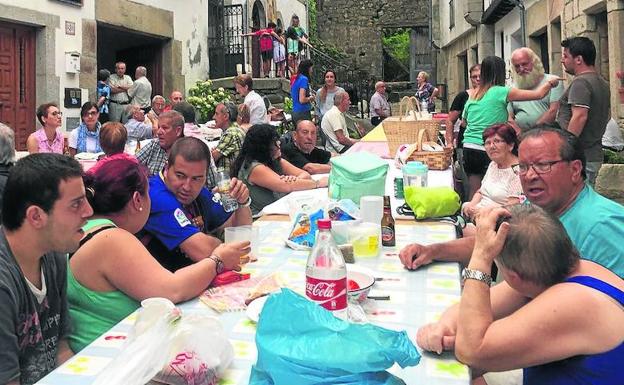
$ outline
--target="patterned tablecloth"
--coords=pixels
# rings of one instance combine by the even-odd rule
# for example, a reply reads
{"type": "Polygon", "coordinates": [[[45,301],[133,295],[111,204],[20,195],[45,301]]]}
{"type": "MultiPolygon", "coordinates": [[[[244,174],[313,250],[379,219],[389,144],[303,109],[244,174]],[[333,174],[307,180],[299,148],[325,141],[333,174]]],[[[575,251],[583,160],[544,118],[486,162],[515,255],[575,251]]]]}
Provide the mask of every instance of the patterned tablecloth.
{"type": "MultiPolygon", "coordinates": [[[[459,266],[454,263],[435,263],[413,272],[405,270],[398,259],[398,251],[407,244],[413,242],[428,244],[453,239],[455,235],[452,226],[444,224],[428,223],[429,224],[397,225],[397,247],[384,248],[378,257],[357,259],[356,264],[372,269],[378,279],[369,295],[390,295],[390,301],[378,301],[368,300],[365,307],[370,322],[394,330],[405,330],[414,342],[418,327],[437,319],[445,308],[459,301],[460,297],[459,266]]],[[[136,317],[135,312],[63,365],[44,378],[39,384],[52,385],[90,385],[96,377],[117,354],[136,317]]],[[[289,229],[289,222],[269,221],[258,221],[253,226],[259,226],[260,243],[253,248],[259,257],[258,261],[247,265],[245,270],[255,277],[277,271],[290,282],[303,288],[305,277],[305,266],[308,253],[285,248],[283,240],[289,229]]],[[[251,367],[256,361],[255,324],[247,318],[244,312],[234,312],[218,314],[196,299],[179,305],[183,312],[200,312],[218,316],[235,350],[235,358],[219,384],[247,384],[251,367]]],[[[469,384],[468,368],[455,360],[452,354],[446,353],[440,356],[434,354],[424,353],[419,365],[402,369],[397,365],[391,368],[391,372],[404,380],[407,384],[448,385],[469,384]]]]}

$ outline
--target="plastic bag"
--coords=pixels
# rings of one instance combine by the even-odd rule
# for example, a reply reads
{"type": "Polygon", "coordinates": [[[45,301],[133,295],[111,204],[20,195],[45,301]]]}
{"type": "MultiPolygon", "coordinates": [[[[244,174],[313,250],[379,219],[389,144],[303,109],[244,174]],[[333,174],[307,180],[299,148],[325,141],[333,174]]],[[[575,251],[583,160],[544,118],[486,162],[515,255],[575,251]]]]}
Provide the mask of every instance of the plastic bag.
{"type": "Polygon", "coordinates": [[[317,229],[318,231],[317,220],[323,218],[324,214],[323,210],[319,208],[312,211],[303,211],[296,214],[288,237],[286,240],[286,245],[296,250],[309,250],[314,245],[317,229]]]}
{"type": "Polygon", "coordinates": [[[167,384],[182,385],[214,385],[233,359],[233,349],[217,319],[213,317],[198,315],[182,315],[178,309],[165,306],[151,306],[142,308],[124,346],[117,356],[112,360],[95,380],[94,385],[143,385],[153,379],[167,384]]]}
{"type": "Polygon", "coordinates": [[[271,295],[263,307],[257,327],[256,344],[258,351],[258,359],[251,372],[249,385],[268,385],[357,384],[379,385],[384,384],[403,384],[404,382],[386,371],[396,362],[402,367],[417,365],[421,357],[405,332],[396,332],[369,324],[352,324],[335,317],[330,312],[287,289],[282,289],[281,293],[271,295]]]}
{"type": "Polygon", "coordinates": [[[406,186],[404,189],[405,201],[412,210],[416,219],[435,218],[449,216],[457,213],[460,207],[460,200],[458,195],[452,188],[446,187],[426,187],[406,186]]]}

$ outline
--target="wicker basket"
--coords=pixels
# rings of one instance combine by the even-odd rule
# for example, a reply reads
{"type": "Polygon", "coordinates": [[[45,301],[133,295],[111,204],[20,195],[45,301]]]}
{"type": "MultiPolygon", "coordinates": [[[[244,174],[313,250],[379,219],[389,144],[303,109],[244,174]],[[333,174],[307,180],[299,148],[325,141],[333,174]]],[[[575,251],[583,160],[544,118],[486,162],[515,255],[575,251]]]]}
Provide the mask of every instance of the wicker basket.
{"type": "MultiPolygon", "coordinates": [[[[417,100],[413,97],[404,97],[401,101],[399,112],[399,116],[393,116],[386,119],[381,123],[388,143],[390,157],[394,156],[401,145],[406,144],[417,143],[419,132],[423,130],[427,131],[430,138],[437,138],[441,125],[441,121],[432,119],[424,120],[416,120],[420,115],[420,111],[417,112],[414,108],[413,100],[417,100]],[[404,108],[409,115],[404,117],[404,108]]],[[[418,102],[416,104],[417,108],[419,108],[418,102]]]]}
{"type": "MultiPolygon", "coordinates": [[[[425,130],[420,130],[417,141],[417,150],[412,153],[408,158],[407,161],[420,161],[427,165],[429,169],[436,170],[445,170],[452,164],[452,159],[453,149],[446,147],[441,151],[422,151],[422,143],[431,140],[431,135],[425,130]]],[[[437,136],[433,136],[433,138],[437,138],[437,136]]]]}

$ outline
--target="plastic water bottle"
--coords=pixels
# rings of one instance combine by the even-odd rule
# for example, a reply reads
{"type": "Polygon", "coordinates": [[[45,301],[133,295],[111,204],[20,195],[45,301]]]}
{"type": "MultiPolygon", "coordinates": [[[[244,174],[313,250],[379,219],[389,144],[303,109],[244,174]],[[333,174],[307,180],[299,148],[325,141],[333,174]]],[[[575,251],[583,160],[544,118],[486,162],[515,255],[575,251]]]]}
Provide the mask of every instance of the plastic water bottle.
{"type": "Polygon", "coordinates": [[[422,101],[421,102],[421,112],[424,113],[428,113],[428,108],[429,104],[428,101],[424,100],[422,101]]]}
{"type": "Polygon", "coordinates": [[[328,219],[319,219],[318,224],[319,229],[315,244],[308,258],[306,268],[306,296],[326,309],[332,311],[335,316],[343,319],[347,319],[347,272],[343,256],[340,250],[335,243],[331,234],[331,221],[328,219]]]}

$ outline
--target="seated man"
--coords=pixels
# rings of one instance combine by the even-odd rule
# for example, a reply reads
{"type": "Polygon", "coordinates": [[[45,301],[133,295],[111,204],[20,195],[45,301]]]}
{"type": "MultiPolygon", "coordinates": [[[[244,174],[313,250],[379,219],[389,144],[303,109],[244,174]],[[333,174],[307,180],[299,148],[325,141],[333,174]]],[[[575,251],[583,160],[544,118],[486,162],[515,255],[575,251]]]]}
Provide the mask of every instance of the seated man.
{"type": "Polygon", "coordinates": [[[165,106],[163,110],[163,112],[171,111],[175,105],[183,101],[184,101],[184,96],[182,92],[180,91],[175,90],[171,92],[170,97],[170,103],[165,106]]]}
{"type": "Polygon", "coordinates": [[[334,97],[334,105],[323,117],[321,124],[322,132],[326,137],[327,141],[325,147],[327,151],[338,153],[343,153],[354,144],[358,140],[350,139],[344,114],[348,109],[350,105],[350,101],[349,94],[344,91],[338,91],[334,97]]]}
{"type": "Polygon", "coordinates": [[[141,236],[143,242],[154,257],[167,269],[174,271],[210,256],[221,242],[216,237],[209,235],[227,227],[244,225],[252,223],[251,217],[249,191],[243,183],[235,178],[231,179],[229,194],[239,202],[239,208],[232,213],[225,212],[219,198],[205,187],[206,174],[210,153],[207,147],[201,140],[194,138],[181,138],[172,146],[164,172],[150,177],[149,194],[152,202],[149,219],[143,230],[146,234],[141,236]]]}
{"type": "Polygon", "coordinates": [[[60,154],[38,153],[26,157],[17,162],[10,173],[4,193],[0,234],[0,302],[2,306],[0,319],[0,384],[34,384],[73,355],[66,340],[70,329],[66,293],[66,253],[76,251],[83,234],[82,227],[93,212],[86,199],[80,164],[74,159],[60,154]]]}
{"type": "Polygon", "coordinates": [[[222,129],[222,134],[218,144],[211,152],[211,154],[215,161],[218,170],[223,170],[229,175],[232,164],[238,155],[245,137],[245,132],[237,125],[237,107],[231,102],[217,104],[215,108],[214,118],[215,122],[215,127],[222,129]]]}
{"type": "Polygon", "coordinates": [[[445,311],[439,321],[420,328],[417,334],[417,343],[423,349],[440,353],[444,349],[454,349],[458,359],[473,368],[473,377],[476,372],[495,372],[524,368],[524,383],[533,385],[568,384],[620,384],[622,379],[621,365],[624,360],[624,281],[607,269],[590,261],[582,260],[563,227],[556,217],[535,205],[517,205],[509,209],[493,208],[478,217],[475,247],[467,269],[463,270],[464,285],[460,303],[445,311]],[[506,280],[490,289],[490,270],[494,260],[506,280]]]}
{"type": "Polygon", "coordinates": [[[157,174],[163,170],[170,150],[176,140],[183,136],[184,123],[184,119],[182,115],[176,111],[169,111],[161,113],[159,121],[159,126],[157,132],[157,138],[152,141],[140,149],[136,154],[137,160],[148,168],[149,175],[157,174]]]}
{"type": "MultiPolygon", "coordinates": [[[[527,131],[522,135],[519,150],[519,174],[524,193],[530,202],[559,217],[569,236],[583,259],[591,260],[609,269],[624,278],[624,249],[621,245],[621,241],[624,237],[624,207],[598,194],[585,182],[584,166],[584,155],[577,138],[568,132],[552,128],[540,128],[527,131]]],[[[409,269],[415,269],[434,260],[457,261],[467,265],[474,246],[474,237],[467,237],[447,242],[428,245],[410,244],[400,251],[401,262],[409,269]]]]}
{"type": "Polygon", "coordinates": [[[129,120],[124,125],[127,131],[128,139],[132,141],[140,141],[146,139],[150,139],[157,135],[157,127],[154,127],[149,119],[147,119],[143,110],[138,104],[133,104],[128,107],[129,120]]]}
{"type": "Polygon", "coordinates": [[[316,147],[317,133],[316,125],[312,122],[307,120],[302,120],[297,125],[296,129],[292,134],[292,141],[285,142],[281,147],[282,157],[287,160],[295,166],[304,170],[311,174],[318,174],[329,173],[331,168],[329,161],[331,157],[331,153],[322,149],[316,147]]]}

